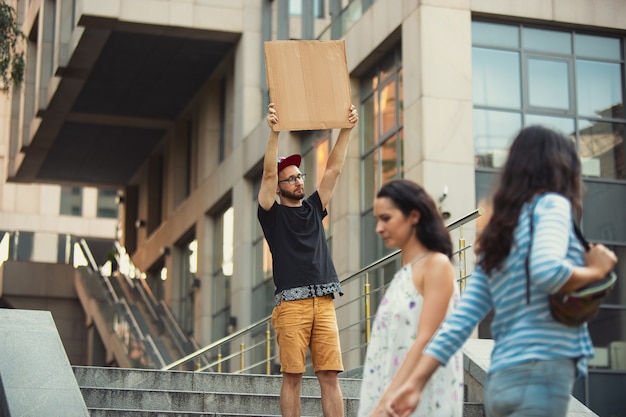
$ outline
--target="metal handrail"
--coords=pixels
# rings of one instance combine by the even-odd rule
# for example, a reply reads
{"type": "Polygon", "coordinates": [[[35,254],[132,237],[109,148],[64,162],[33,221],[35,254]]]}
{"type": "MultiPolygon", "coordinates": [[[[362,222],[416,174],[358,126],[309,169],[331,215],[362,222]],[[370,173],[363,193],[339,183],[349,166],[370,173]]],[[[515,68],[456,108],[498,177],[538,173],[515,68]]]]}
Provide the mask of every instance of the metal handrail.
{"type": "MultiPolygon", "coordinates": [[[[170,370],[202,356],[215,349],[219,349],[218,359],[214,361],[209,361],[208,366],[198,367],[197,371],[203,371],[212,369],[217,365],[219,373],[221,369],[221,364],[230,361],[236,357],[243,354],[243,352],[234,352],[221,358],[221,348],[241,339],[244,347],[244,340],[251,337],[253,331],[264,325],[269,329],[271,317],[270,315],[207,345],[190,354],[183,357],[161,368],[163,370],[170,370]]],[[[342,351],[342,355],[365,348],[369,340],[369,324],[372,316],[367,307],[371,296],[385,290],[386,285],[375,288],[371,292],[367,286],[364,294],[337,307],[338,311],[364,299],[366,306],[366,316],[339,329],[340,333],[356,326],[361,326],[365,323],[366,338],[365,343],[361,343],[342,351]]],[[[368,286],[369,274],[376,271],[390,263],[396,261],[401,251],[397,250],[375,261],[344,278],[339,281],[344,286],[364,277],[368,286]]],[[[482,215],[482,211],[478,209],[458,219],[446,226],[449,231],[460,228],[462,237],[462,226],[474,220],[482,215]]],[[[242,366],[236,373],[242,373],[261,365],[265,362],[272,361],[277,357],[271,354],[268,349],[265,359],[254,363],[246,367],[242,366]]],[[[466,250],[473,246],[465,245],[456,250],[453,255],[463,255],[461,259],[465,259],[464,255],[466,250]]],[[[461,276],[457,281],[461,283],[471,275],[464,272],[466,268],[462,267],[461,276]]],[[[275,343],[275,336],[269,336],[263,343],[275,343]]],[[[248,348],[241,351],[249,351],[263,344],[257,343],[248,348]]],[[[266,373],[270,374],[270,366],[266,366],[266,373]]],[[[308,367],[312,366],[309,362],[308,367]]]]}

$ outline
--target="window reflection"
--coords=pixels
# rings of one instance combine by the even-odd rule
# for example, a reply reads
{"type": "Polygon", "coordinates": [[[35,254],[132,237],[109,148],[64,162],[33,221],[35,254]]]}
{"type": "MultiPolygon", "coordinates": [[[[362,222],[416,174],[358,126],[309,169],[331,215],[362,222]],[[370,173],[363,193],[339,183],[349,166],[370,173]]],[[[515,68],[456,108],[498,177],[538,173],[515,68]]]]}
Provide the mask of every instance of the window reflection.
{"type": "Polygon", "coordinates": [[[362,196],[362,206],[367,207],[371,206],[374,200],[375,194],[380,187],[380,180],[378,159],[378,151],[375,150],[362,159],[362,167],[361,178],[363,179],[362,196]]]}
{"type": "Polygon", "coordinates": [[[118,214],[118,206],[116,201],[117,195],[117,190],[103,189],[98,189],[97,204],[97,217],[102,218],[117,218],[118,214]]]}
{"type": "Polygon", "coordinates": [[[397,163],[399,154],[398,143],[398,137],[394,136],[385,142],[381,147],[382,165],[382,178],[379,182],[381,186],[391,180],[399,177],[400,167],[397,163]]]}
{"type": "Polygon", "coordinates": [[[580,124],[585,127],[578,130],[579,138],[580,153],[583,164],[583,172],[586,176],[607,178],[626,179],[624,168],[624,125],[615,123],[595,123],[588,121],[581,121],[580,124]]]}
{"type": "Polygon", "coordinates": [[[558,131],[564,135],[575,137],[575,123],[574,119],[570,118],[564,118],[551,116],[530,114],[526,116],[524,125],[541,125],[558,131]]]}
{"type": "Polygon", "coordinates": [[[569,31],[558,31],[479,22],[473,22],[473,62],[474,142],[477,167],[498,168],[506,157],[509,142],[522,125],[540,124],[554,128],[575,138],[580,149],[584,172],[585,177],[626,180],[626,165],[624,137],[625,116],[623,107],[624,73],[622,58],[623,41],[618,38],[579,34],[569,31]],[[522,45],[516,45],[514,34],[522,30],[522,45]],[[504,39],[492,39],[496,34],[504,39]]]}
{"type": "Polygon", "coordinates": [[[382,132],[384,133],[396,127],[397,126],[396,107],[397,102],[396,85],[395,80],[384,87],[380,93],[380,100],[382,119],[382,132]]]}
{"type": "Polygon", "coordinates": [[[368,243],[361,246],[361,264],[365,265],[379,258],[382,254],[379,248],[372,251],[363,248],[375,246],[376,235],[374,230],[364,230],[370,216],[375,194],[381,185],[393,178],[403,177],[402,146],[402,97],[400,93],[402,89],[401,50],[399,45],[369,70],[362,80],[361,97],[362,132],[361,140],[361,225],[362,241],[368,243]]]}
{"type": "Polygon", "coordinates": [[[518,27],[511,25],[507,25],[476,21],[472,21],[472,42],[476,45],[489,46],[515,49],[519,48],[519,31],[518,27]]]}
{"type": "Polygon", "coordinates": [[[620,40],[616,38],[611,38],[591,35],[577,34],[575,37],[575,51],[576,55],[590,58],[594,58],[614,60],[620,60],[622,56],[620,40]]]}
{"type": "Polygon", "coordinates": [[[521,104],[520,69],[519,54],[515,52],[492,50],[480,48],[474,48],[472,53],[473,57],[472,63],[473,99],[475,105],[481,105],[494,107],[519,108],[521,104]]]}
{"type": "Polygon", "coordinates": [[[521,127],[521,116],[517,113],[483,110],[475,109],[473,117],[474,125],[474,133],[475,165],[481,167],[500,167],[504,165],[509,147],[512,139],[515,134],[521,127]]]}
{"type": "MultiPolygon", "coordinates": [[[[582,222],[583,232],[586,238],[592,242],[613,243],[619,242],[623,245],[626,240],[626,224],[623,220],[623,209],[626,205],[626,183],[611,183],[594,180],[586,180],[583,204],[584,209],[582,222]]],[[[618,267],[623,264],[622,269],[617,271],[620,278],[626,275],[626,247],[622,253],[615,251],[619,259],[618,267]]],[[[622,303],[626,304],[626,282],[623,287],[622,303]]]]}
{"type": "Polygon", "coordinates": [[[617,118],[624,118],[622,99],[621,64],[582,60],[577,60],[576,64],[577,78],[578,115],[586,116],[595,116],[617,118]]]}
{"type": "Polygon", "coordinates": [[[524,49],[560,54],[571,54],[572,48],[571,33],[550,30],[531,28],[524,28],[522,35],[522,43],[524,49]]]}
{"type": "Polygon", "coordinates": [[[61,186],[60,207],[60,215],[81,216],[82,214],[82,188],[78,187],[61,186]]]}
{"type": "MultiPolygon", "coordinates": [[[[289,14],[293,16],[302,16],[302,0],[289,0],[289,14]]],[[[323,1],[319,0],[314,0],[313,4],[314,10],[314,17],[320,18],[324,17],[324,8],[323,1]]],[[[312,0],[307,0],[310,1],[312,0]]]]}
{"type": "Polygon", "coordinates": [[[361,118],[362,120],[369,121],[369,123],[363,123],[362,132],[362,148],[369,151],[378,141],[377,133],[379,129],[378,119],[376,117],[376,103],[374,99],[374,94],[362,103],[361,118]]]}
{"type": "Polygon", "coordinates": [[[553,109],[569,110],[570,106],[569,87],[569,70],[567,62],[554,60],[532,58],[528,60],[528,81],[529,105],[533,107],[541,107],[553,109]]]}

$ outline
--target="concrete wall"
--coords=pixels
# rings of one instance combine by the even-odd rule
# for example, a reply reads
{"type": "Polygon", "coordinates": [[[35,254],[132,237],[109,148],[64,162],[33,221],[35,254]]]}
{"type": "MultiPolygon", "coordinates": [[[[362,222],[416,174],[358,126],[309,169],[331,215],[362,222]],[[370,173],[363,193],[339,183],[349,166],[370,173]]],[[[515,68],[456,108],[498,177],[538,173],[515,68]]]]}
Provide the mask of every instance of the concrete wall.
{"type": "Polygon", "coordinates": [[[68,356],[71,363],[77,365],[87,365],[87,339],[86,316],[78,300],[74,285],[74,269],[72,265],[11,261],[5,261],[0,267],[0,296],[11,308],[25,310],[38,310],[49,311],[53,318],[68,356]]]}

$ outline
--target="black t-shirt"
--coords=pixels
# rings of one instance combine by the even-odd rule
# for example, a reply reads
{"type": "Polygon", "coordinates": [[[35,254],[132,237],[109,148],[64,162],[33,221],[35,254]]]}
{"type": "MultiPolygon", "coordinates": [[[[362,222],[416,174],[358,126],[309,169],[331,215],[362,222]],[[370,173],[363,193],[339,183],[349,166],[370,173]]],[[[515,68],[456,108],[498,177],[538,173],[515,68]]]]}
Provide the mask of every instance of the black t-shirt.
{"type": "Polygon", "coordinates": [[[258,211],[258,218],[272,254],[274,282],[277,293],[293,288],[332,283],[337,283],[338,279],[326,241],[322,220],[327,215],[327,211],[323,208],[317,190],[298,207],[288,207],[275,202],[267,212],[259,204],[258,211]]]}

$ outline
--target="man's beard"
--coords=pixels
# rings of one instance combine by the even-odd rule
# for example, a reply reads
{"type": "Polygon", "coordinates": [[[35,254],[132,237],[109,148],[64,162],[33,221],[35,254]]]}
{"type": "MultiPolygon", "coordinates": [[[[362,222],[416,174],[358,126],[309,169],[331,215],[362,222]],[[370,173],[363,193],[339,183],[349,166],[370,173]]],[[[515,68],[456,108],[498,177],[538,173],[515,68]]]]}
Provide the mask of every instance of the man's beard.
{"type": "Polygon", "coordinates": [[[305,195],[304,190],[304,188],[299,189],[301,188],[296,189],[296,192],[292,192],[281,188],[281,194],[282,198],[291,200],[295,201],[299,201],[303,199],[305,195]]]}

